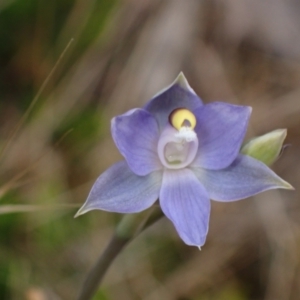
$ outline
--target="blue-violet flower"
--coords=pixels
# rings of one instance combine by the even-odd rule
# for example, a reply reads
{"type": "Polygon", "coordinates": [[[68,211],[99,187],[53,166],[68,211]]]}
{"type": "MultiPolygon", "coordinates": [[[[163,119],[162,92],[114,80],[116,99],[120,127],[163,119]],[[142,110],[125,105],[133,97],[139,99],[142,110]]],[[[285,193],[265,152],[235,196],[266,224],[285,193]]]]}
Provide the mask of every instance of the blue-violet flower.
{"type": "Polygon", "coordinates": [[[292,189],[291,185],[279,177],[263,163],[251,157],[239,153],[244,136],[246,132],[251,111],[251,107],[215,102],[204,105],[200,99],[189,85],[184,76],[181,72],[173,83],[154,97],[142,108],[133,109],[122,115],[114,117],[111,124],[112,136],[117,147],[125,159],[113,165],[98,178],[91,191],[85,203],[77,213],[79,215],[94,209],[98,209],[121,213],[137,213],[150,207],[158,199],[163,212],[173,223],[179,235],[186,244],[200,247],[204,244],[207,235],[210,212],[210,199],[226,202],[242,199],[256,194],[266,190],[279,188],[292,189]]]}

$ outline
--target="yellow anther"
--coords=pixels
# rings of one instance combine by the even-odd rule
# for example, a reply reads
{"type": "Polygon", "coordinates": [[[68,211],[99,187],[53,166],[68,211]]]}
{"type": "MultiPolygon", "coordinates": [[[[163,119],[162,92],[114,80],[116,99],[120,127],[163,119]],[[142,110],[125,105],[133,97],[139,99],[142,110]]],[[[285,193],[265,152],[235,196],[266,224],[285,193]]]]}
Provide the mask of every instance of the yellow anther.
{"type": "Polygon", "coordinates": [[[191,129],[194,129],[196,125],[196,119],[194,115],[191,111],[188,110],[183,108],[179,108],[179,109],[174,110],[170,115],[169,119],[172,126],[178,130],[179,130],[183,127],[187,127],[191,129]]]}

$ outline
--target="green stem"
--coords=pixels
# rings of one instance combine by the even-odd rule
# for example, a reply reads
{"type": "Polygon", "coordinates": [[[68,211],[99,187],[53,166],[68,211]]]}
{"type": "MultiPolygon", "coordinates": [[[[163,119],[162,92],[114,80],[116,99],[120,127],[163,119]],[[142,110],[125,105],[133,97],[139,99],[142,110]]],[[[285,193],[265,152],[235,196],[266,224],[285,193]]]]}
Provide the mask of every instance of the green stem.
{"type": "Polygon", "coordinates": [[[124,216],[121,221],[117,227],[115,232],[112,238],[94,266],[90,271],[87,276],[85,280],[77,300],[90,300],[97,290],[108,269],[114,260],[124,247],[135,237],[142,231],[153,224],[163,216],[162,211],[158,208],[154,208],[151,212],[147,211],[137,214],[130,214],[124,216]]]}
{"type": "Polygon", "coordinates": [[[111,264],[119,253],[129,241],[131,239],[123,239],[115,235],[114,235],[111,240],[102,254],[99,258],[95,265],[91,270],[86,278],[79,295],[77,299],[80,300],[87,300],[92,298],[103,278],[106,272],[111,264]]]}

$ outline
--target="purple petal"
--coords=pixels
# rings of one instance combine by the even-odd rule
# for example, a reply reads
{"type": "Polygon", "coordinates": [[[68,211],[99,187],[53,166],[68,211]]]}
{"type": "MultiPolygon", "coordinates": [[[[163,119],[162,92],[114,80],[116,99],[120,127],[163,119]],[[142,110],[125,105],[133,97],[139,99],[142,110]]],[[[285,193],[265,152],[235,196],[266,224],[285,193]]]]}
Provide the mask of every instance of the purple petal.
{"type": "Polygon", "coordinates": [[[76,216],[83,214],[91,210],[97,209],[102,210],[121,213],[134,213],[139,212],[148,208],[158,199],[160,189],[162,180],[162,172],[154,172],[146,176],[137,176],[131,171],[125,161],[122,161],[115,164],[103,173],[97,180],[93,186],[88,198],[83,206],[81,207],[76,216]]]}
{"type": "Polygon", "coordinates": [[[197,124],[195,130],[198,136],[199,144],[199,149],[198,154],[193,163],[194,166],[203,167],[203,168],[216,170],[225,168],[231,164],[238,154],[247,129],[248,122],[251,112],[251,107],[234,105],[218,102],[214,102],[201,107],[195,110],[194,113],[197,119],[197,124]]]}
{"type": "Polygon", "coordinates": [[[164,170],[163,181],[160,196],[160,204],[164,213],[173,223],[178,233],[185,243],[189,245],[201,246],[204,244],[208,230],[208,226],[210,210],[210,201],[206,191],[191,170],[187,169],[183,169],[179,170],[164,170]]]}
{"type": "Polygon", "coordinates": [[[285,189],[293,189],[291,185],[278,176],[264,164],[257,160],[248,156],[243,155],[239,155],[237,159],[228,167],[222,170],[207,170],[199,168],[193,168],[194,173],[203,184],[208,192],[211,199],[219,201],[233,201],[242,199],[270,189],[284,188],[285,189]]]}
{"type": "Polygon", "coordinates": [[[154,171],[161,169],[162,167],[157,154],[157,146],[159,135],[158,126],[154,117],[148,112],[142,109],[135,109],[116,117],[112,121],[112,136],[120,152],[125,158],[129,166],[134,173],[141,176],[146,175],[154,171]]]}
{"type": "Polygon", "coordinates": [[[152,114],[157,119],[160,128],[164,128],[168,122],[169,116],[174,109],[179,108],[186,108],[192,111],[198,107],[202,106],[202,102],[200,99],[190,87],[186,79],[181,72],[176,79],[172,84],[156,95],[146,104],[144,108],[152,114]]]}
{"type": "Polygon", "coordinates": [[[160,91],[156,94],[155,94],[153,98],[161,94],[167,90],[174,85],[178,85],[187,91],[192,93],[195,94],[196,94],[195,92],[190,86],[185,76],[184,76],[183,72],[180,72],[176,78],[171,84],[160,91]]]}

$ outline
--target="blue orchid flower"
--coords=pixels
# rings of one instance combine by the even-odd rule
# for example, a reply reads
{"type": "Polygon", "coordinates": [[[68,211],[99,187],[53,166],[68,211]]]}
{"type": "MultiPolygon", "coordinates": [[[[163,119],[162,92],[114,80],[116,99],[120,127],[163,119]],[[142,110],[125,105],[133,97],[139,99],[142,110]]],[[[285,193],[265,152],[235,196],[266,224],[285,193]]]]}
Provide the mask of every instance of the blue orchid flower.
{"type": "Polygon", "coordinates": [[[266,190],[279,188],[292,189],[291,185],[278,176],[262,162],[248,156],[239,153],[246,132],[251,111],[251,107],[215,102],[204,105],[200,99],[189,85],[184,76],[181,72],[173,83],[154,97],[142,108],[133,109],[122,115],[113,118],[111,125],[112,136],[117,147],[125,159],[115,164],[103,173],[96,181],[85,203],[78,212],[77,216],[95,209],[121,213],[137,213],[150,207],[159,199],[160,206],[165,215],[171,220],[182,240],[189,245],[202,246],[205,242],[208,230],[210,211],[210,198],[217,201],[228,202],[246,198],[266,190]]]}

